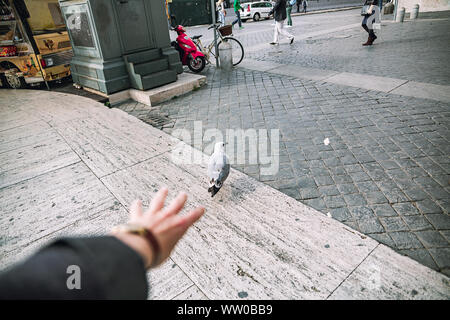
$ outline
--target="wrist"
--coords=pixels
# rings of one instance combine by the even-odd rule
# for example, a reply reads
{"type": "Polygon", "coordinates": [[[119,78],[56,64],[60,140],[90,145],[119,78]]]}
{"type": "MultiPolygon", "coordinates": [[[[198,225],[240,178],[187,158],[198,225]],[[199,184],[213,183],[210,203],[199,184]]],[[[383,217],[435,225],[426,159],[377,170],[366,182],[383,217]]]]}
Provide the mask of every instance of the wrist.
{"type": "Polygon", "coordinates": [[[146,269],[148,269],[151,265],[154,257],[153,250],[152,246],[148,242],[146,239],[141,236],[134,234],[126,232],[118,232],[113,235],[123,242],[140,255],[143,260],[146,269]]]}

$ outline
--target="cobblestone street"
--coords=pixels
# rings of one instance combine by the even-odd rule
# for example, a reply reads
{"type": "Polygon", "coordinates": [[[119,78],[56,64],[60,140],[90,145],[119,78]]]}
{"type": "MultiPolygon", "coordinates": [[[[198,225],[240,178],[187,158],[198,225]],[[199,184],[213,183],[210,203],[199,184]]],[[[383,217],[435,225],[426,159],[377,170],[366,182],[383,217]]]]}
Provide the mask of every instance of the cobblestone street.
{"type": "MultiPolygon", "coordinates": [[[[226,129],[266,128],[280,130],[280,165],[278,173],[272,176],[260,175],[259,165],[234,165],[235,168],[332,217],[390,247],[434,269],[450,276],[450,105],[445,102],[402,96],[390,93],[351,87],[327,82],[310,80],[247,69],[245,58],[240,67],[230,72],[221,71],[211,66],[204,71],[209,83],[199,90],[150,108],[135,102],[123,103],[119,108],[149,123],[154,116],[165,117],[168,122],[161,127],[169,133],[176,129],[193,129],[194,121],[201,121],[204,129],[217,128],[225,133],[226,129]],[[323,144],[326,137],[331,141],[328,145],[323,144]]],[[[424,15],[422,20],[400,24],[387,23],[373,48],[360,47],[364,34],[360,27],[355,26],[347,30],[300,39],[291,47],[281,44],[275,48],[267,46],[266,50],[259,50],[261,43],[253,44],[243,40],[249,58],[265,62],[270,62],[344,72],[354,72],[449,86],[450,72],[449,38],[450,12],[424,15]]],[[[358,10],[314,15],[318,19],[336,21],[336,17],[353,14],[355,18],[341,22],[342,25],[359,21],[358,10]]],[[[272,34],[271,21],[260,22],[266,29],[260,32],[259,38],[270,39],[272,34]]],[[[296,23],[313,16],[294,18],[294,27],[289,31],[297,35],[296,23]]]]}

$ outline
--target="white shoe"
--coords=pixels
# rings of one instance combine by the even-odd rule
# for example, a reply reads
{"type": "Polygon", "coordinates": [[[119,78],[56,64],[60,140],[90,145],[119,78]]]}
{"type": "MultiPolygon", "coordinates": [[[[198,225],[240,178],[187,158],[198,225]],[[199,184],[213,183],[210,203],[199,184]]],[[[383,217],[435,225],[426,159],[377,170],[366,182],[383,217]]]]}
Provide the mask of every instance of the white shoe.
{"type": "Polygon", "coordinates": [[[284,27],[288,28],[292,28],[292,26],[291,25],[287,25],[284,27]]]}

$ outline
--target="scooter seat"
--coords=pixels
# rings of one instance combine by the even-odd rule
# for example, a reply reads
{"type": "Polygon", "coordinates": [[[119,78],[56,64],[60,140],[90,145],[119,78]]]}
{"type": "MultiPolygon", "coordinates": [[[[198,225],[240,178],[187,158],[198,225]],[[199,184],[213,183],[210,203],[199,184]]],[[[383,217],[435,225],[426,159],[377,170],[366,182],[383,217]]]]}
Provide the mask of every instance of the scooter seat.
{"type": "Polygon", "coordinates": [[[202,35],[196,35],[191,38],[194,40],[198,39],[202,37],[202,35]]]}

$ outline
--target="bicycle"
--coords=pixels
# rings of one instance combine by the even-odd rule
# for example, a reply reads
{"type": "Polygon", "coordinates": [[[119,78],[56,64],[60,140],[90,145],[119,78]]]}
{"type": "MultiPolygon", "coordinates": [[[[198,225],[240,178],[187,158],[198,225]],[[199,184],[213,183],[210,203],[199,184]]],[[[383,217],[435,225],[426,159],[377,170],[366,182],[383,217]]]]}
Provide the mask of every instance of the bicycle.
{"type": "MultiPolygon", "coordinates": [[[[208,63],[211,63],[210,56],[211,55],[216,59],[215,46],[217,40],[217,47],[219,48],[221,44],[225,41],[229,42],[232,46],[233,66],[237,65],[243,60],[244,54],[244,50],[242,45],[236,38],[229,36],[232,35],[232,26],[228,25],[220,28],[220,24],[216,24],[209,26],[208,30],[215,28],[215,32],[217,32],[218,37],[205,47],[202,43],[200,39],[203,35],[196,35],[191,38],[194,42],[198,48],[205,56],[208,63]]],[[[217,59],[219,56],[217,52],[217,59]]]]}

